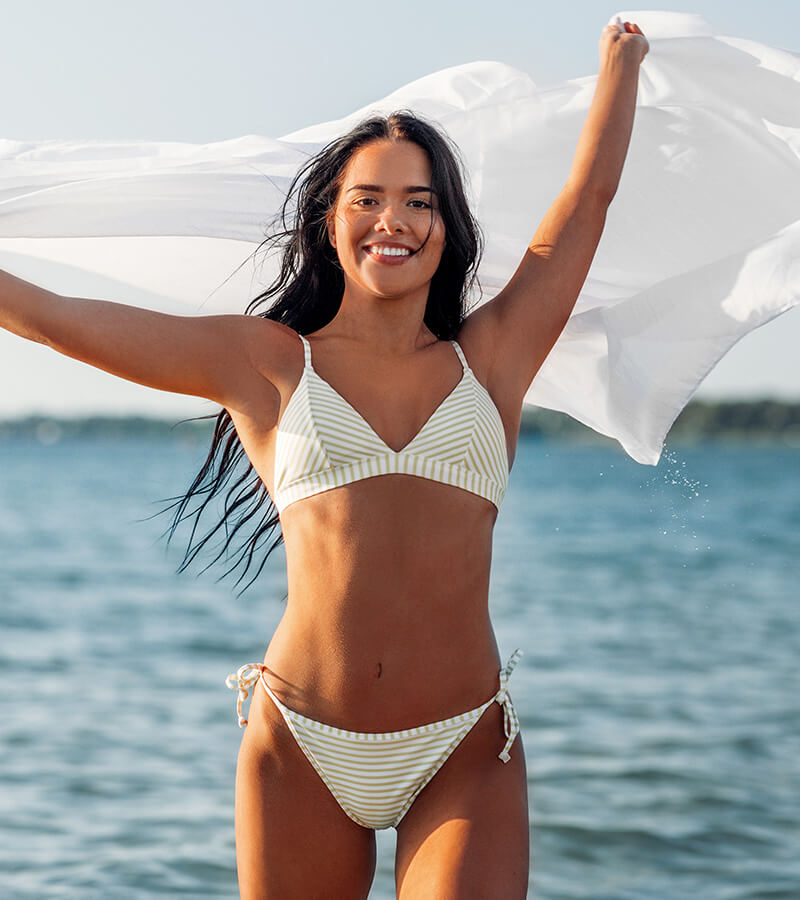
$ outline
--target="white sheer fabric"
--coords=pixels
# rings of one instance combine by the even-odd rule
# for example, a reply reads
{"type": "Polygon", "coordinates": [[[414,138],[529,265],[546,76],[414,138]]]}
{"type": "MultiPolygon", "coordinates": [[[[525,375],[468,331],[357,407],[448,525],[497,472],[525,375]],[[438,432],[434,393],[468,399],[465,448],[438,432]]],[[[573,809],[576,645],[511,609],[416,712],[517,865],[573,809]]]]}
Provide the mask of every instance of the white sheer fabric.
{"type": "MultiPolygon", "coordinates": [[[[609,212],[606,229],[573,316],[527,395],[528,403],[563,411],[616,440],[639,462],[656,463],[669,426],[711,368],[740,337],[797,303],[800,296],[800,55],[717,33],[700,18],[685,13],[619,12],[620,17],[639,23],[652,45],[641,71],[634,132],[620,187],[609,212]]],[[[597,77],[591,75],[540,91],[526,74],[497,62],[477,62],[434,73],[339,121],[317,125],[276,140],[252,135],[213,144],[84,141],[0,142],[0,265],[14,272],[24,257],[58,261],[184,302],[187,312],[240,311],[269,279],[269,263],[259,272],[250,260],[226,285],[222,284],[259,244],[298,164],[369,112],[408,108],[439,121],[461,148],[470,173],[472,199],[488,241],[480,273],[484,301],[498,291],[511,275],[539,221],[565,181],[597,77]]]]}

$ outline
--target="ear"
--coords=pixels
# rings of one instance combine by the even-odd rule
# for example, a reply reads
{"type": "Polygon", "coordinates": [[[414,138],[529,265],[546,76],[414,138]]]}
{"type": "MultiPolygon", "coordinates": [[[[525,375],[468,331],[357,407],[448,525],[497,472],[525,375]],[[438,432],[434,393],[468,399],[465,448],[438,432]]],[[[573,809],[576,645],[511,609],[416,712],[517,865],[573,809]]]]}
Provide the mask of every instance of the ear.
{"type": "Polygon", "coordinates": [[[326,225],[328,237],[330,243],[335,250],[336,248],[336,242],[335,231],[334,218],[333,214],[329,214],[326,221],[326,225]]]}

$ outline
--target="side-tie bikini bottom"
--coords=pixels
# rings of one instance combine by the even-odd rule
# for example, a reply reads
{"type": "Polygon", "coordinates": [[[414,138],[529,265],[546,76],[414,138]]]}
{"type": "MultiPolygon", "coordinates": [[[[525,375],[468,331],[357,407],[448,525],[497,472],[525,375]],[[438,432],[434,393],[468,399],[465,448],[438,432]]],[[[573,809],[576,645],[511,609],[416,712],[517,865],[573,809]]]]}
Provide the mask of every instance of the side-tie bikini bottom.
{"type": "Polygon", "coordinates": [[[264,677],[266,665],[254,663],[246,664],[227,677],[226,684],[230,689],[238,689],[237,708],[240,727],[248,724],[242,713],[242,706],[256,682],[260,683],[279,711],[302,751],[346,814],[358,824],[371,829],[394,827],[399,823],[417,796],[434,776],[492,703],[497,702],[504,710],[505,745],[497,757],[505,763],[510,759],[510,748],[519,730],[519,721],[507,688],[508,679],[523,652],[518,648],[499,673],[499,689],[495,695],[476,708],[447,719],[399,731],[380,733],[357,732],[340,729],[305,716],[285,706],[269,687],[264,677]]]}

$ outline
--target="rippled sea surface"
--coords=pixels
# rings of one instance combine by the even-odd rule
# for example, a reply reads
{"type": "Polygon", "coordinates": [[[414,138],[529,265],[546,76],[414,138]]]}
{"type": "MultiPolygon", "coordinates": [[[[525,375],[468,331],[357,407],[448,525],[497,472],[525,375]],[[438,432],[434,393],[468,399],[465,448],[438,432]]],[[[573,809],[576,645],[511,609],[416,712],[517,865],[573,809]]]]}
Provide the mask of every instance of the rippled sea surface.
{"type": "MultiPolygon", "coordinates": [[[[537,898],[761,900],[800,898],[800,452],[792,448],[712,445],[671,450],[657,468],[638,466],[615,450],[522,440],[496,534],[492,605],[502,654],[521,646],[526,653],[511,682],[528,756],[534,865],[529,896],[537,898]]],[[[154,502],[185,487],[204,449],[172,440],[64,440],[48,445],[16,438],[0,443],[0,894],[10,898],[236,897],[232,787],[240,733],[224,677],[245,661],[259,659],[284,606],[285,583],[278,559],[242,600],[212,576],[175,575],[179,555],[158,539],[165,520],[142,521],[159,508],[154,502]]],[[[392,898],[392,836],[381,833],[379,870],[371,898],[392,898]]]]}

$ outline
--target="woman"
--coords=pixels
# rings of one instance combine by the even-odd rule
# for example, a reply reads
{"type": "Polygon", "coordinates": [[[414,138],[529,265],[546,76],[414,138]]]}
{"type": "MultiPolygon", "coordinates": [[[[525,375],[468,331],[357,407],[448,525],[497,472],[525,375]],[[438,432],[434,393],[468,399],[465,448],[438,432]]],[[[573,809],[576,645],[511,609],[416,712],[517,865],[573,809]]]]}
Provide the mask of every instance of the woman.
{"type": "Polygon", "coordinates": [[[262,664],[244,665],[229,683],[240,688],[239,707],[255,685],[237,769],[236,828],[240,887],[243,898],[366,897],[375,871],[375,827],[397,828],[396,880],[399,898],[525,897],[528,883],[528,824],[525,763],[507,685],[517,654],[501,669],[487,605],[492,530],[514,452],[523,396],[568,318],[593,257],[620,175],[632,127],[639,66],[649,46],[637,25],[626,23],[602,31],[597,88],[567,183],[541,223],[514,277],[498,296],[464,318],[463,300],[477,263],[479,241],[448,146],[434,129],[408,114],[366,122],[322,152],[305,173],[298,197],[298,221],[280,279],[281,299],[266,315],[182,318],[105,302],[62,297],[3,273],[0,279],[0,324],[8,330],[123,377],[155,388],[205,397],[222,404],[248,457],[278,509],[287,554],[289,602],[262,664]]]}

